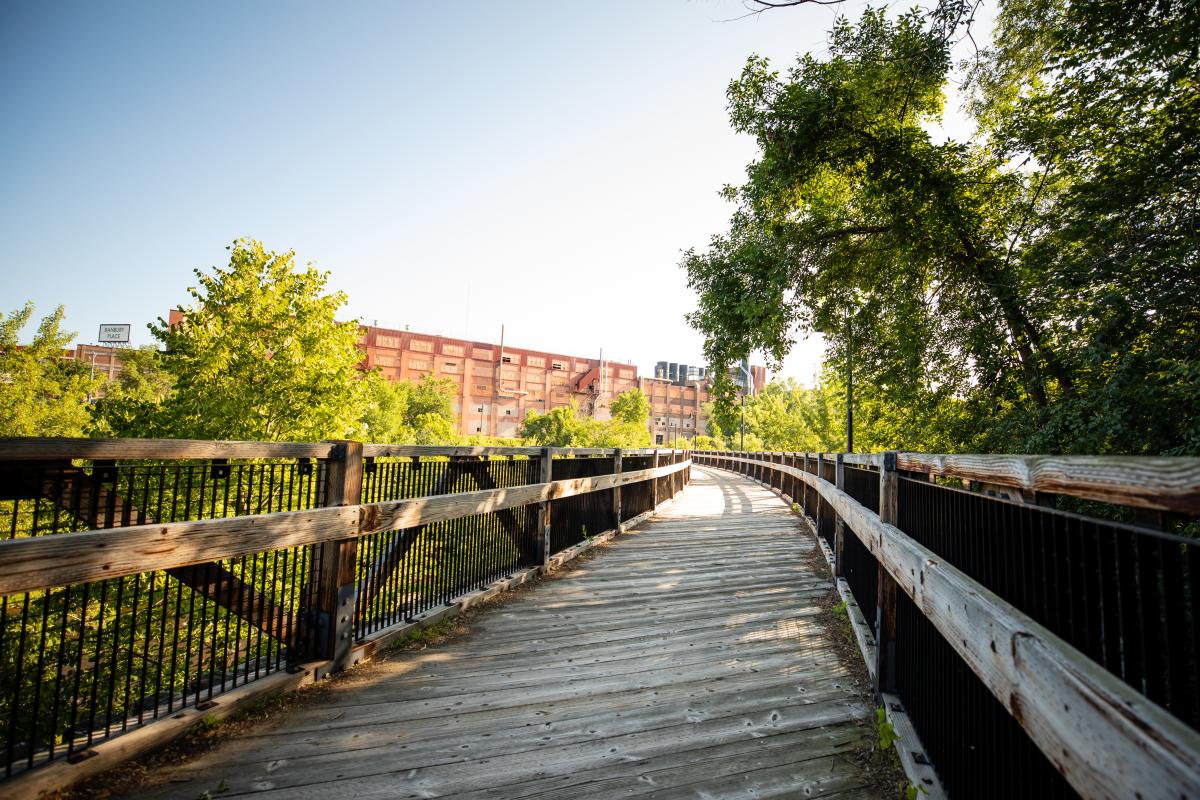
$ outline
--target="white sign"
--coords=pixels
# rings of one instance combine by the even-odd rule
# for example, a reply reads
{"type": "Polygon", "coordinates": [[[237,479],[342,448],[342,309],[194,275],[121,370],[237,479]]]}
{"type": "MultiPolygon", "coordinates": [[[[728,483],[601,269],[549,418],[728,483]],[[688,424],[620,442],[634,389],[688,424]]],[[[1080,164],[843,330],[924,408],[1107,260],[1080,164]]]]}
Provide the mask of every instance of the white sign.
{"type": "Polygon", "coordinates": [[[131,324],[101,324],[99,331],[99,336],[98,341],[102,343],[128,343],[130,339],[131,324]]]}

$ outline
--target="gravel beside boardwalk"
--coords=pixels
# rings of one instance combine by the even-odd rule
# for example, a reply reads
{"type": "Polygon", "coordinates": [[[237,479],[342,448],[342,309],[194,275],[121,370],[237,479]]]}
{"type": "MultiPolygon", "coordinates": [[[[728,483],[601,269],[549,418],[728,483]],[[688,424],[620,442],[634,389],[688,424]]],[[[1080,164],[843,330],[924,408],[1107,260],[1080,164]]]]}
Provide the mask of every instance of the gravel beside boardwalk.
{"type": "Polygon", "coordinates": [[[693,467],[693,483],[659,516],[587,559],[473,619],[469,635],[372,665],[371,679],[334,687],[327,701],[302,708],[171,771],[172,782],[139,793],[138,797],[227,798],[247,794],[275,798],[601,798],[637,796],[660,798],[875,797],[854,753],[869,745],[871,709],[849,687],[850,671],[817,621],[816,601],[830,591],[830,580],[805,565],[816,545],[778,496],[740,476],[693,467]]]}

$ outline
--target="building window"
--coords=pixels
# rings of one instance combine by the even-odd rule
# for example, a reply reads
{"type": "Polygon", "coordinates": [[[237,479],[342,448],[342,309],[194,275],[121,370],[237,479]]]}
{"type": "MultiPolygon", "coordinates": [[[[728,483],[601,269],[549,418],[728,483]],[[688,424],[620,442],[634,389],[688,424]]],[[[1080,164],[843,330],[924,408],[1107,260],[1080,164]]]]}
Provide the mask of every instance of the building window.
{"type": "Polygon", "coordinates": [[[423,352],[433,352],[433,342],[426,340],[418,340],[414,339],[409,346],[411,350],[423,352]]]}
{"type": "Polygon", "coordinates": [[[443,367],[443,372],[458,372],[458,364],[454,362],[444,362],[443,367]]]}
{"type": "Polygon", "coordinates": [[[490,390],[490,386],[481,384],[476,384],[475,387],[476,390],[486,392],[490,390]]]}
{"type": "Polygon", "coordinates": [[[472,351],[472,358],[479,360],[491,360],[493,357],[493,351],[489,350],[475,348],[472,351]]]}
{"type": "Polygon", "coordinates": [[[564,363],[557,361],[553,361],[551,364],[551,369],[556,370],[564,370],[565,368],[564,363]]]}
{"type": "Polygon", "coordinates": [[[480,426],[476,426],[476,430],[475,428],[476,433],[481,433],[482,430],[480,426]]]}
{"type": "Polygon", "coordinates": [[[626,370],[622,369],[619,373],[620,378],[630,380],[634,378],[634,372],[630,370],[626,370]]]}
{"type": "Polygon", "coordinates": [[[502,356],[502,362],[505,363],[512,363],[514,359],[510,356],[505,355],[507,356],[502,356]]]}
{"type": "Polygon", "coordinates": [[[531,356],[526,356],[526,365],[532,367],[545,368],[545,360],[543,357],[531,356]]]}
{"type": "Polygon", "coordinates": [[[511,415],[512,413],[511,409],[506,409],[505,411],[505,415],[511,415]]]}
{"type": "Polygon", "coordinates": [[[382,335],[377,335],[376,338],[375,343],[377,347],[399,349],[400,347],[400,339],[398,336],[382,335]]]}
{"type": "Polygon", "coordinates": [[[409,359],[408,365],[410,369],[427,370],[430,368],[429,360],[412,358],[413,359],[409,359]]]}
{"type": "Polygon", "coordinates": [[[444,355],[459,356],[464,356],[464,346],[451,344],[443,344],[442,351],[444,355]]]}

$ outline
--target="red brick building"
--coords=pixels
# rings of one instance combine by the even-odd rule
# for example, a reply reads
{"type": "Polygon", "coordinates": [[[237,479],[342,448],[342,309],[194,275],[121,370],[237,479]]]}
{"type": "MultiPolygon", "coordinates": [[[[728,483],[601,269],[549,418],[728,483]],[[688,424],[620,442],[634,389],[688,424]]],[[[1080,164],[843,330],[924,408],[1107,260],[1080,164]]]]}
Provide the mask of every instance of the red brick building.
{"type": "Polygon", "coordinates": [[[610,418],[610,402],[617,395],[639,385],[637,371],[634,365],[495,344],[377,327],[363,327],[360,345],[365,352],[364,367],[377,368],[390,380],[418,380],[430,374],[453,381],[456,386],[454,408],[461,434],[514,437],[530,409],[540,413],[575,403],[583,413],[601,420],[610,418]]]}

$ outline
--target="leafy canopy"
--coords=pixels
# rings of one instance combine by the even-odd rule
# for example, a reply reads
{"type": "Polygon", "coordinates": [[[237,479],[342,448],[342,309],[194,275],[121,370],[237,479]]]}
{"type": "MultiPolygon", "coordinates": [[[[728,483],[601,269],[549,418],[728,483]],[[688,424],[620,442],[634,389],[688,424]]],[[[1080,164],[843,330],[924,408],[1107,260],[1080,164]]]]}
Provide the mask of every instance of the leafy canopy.
{"type": "Polygon", "coordinates": [[[373,442],[422,444],[452,444],[458,441],[452,404],[455,393],[455,383],[448,379],[427,375],[417,382],[374,380],[370,386],[367,408],[362,420],[366,438],[373,442]]]}
{"type": "Polygon", "coordinates": [[[34,308],[31,302],[7,315],[0,314],[0,436],[82,436],[88,425],[87,403],[100,381],[89,376],[89,365],[64,358],[64,350],[76,335],[60,329],[65,314],[62,305],[42,319],[30,345],[19,345],[19,333],[31,319],[34,308]]]}
{"type": "Polygon", "coordinates": [[[833,27],[827,57],[804,56],[783,75],[755,56],[728,90],[730,123],[759,144],[744,185],[723,190],[736,207],[728,231],[682,260],[700,303],[689,321],[704,334],[721,407],[733,399],[726,368],[754,349],[779,364],[798,330],[820,330],[829,344],[828,365],[839,375],[852,360],[863,406],[878,417],[879,445],[922,448],[1110,452],[1196,451],[1200,444],[1199,384],[1194,359],[1200,323],[1196,225],[1198,180],[1197,17],[1185,4],[1066,3],[1053,0],[1009,0],[1000,4],[995,48],[981,54],[969,72],[980,134],[968,142],[934,141],[927,131],[940,114],[954,66],[950,48],[969,22],[973,3],[942,0],[934,10],[893,16],[869,9],[855,25],[841,17],[833,27]]]}
{"type": "Polygon", "coordinates": [[[307,441],[352,436],[359,431],[371,385],[379,377],[359,370],[358,323],[337,321],[336,314],[347,300],[343,292],[325,293],[329,275],[311,266],[295,268],[293,252],[269,252],[257,241],[242,238],[232,244],[229,265],[206,274],[196,269],[199,286],[188,289],[194,302],[181,310],[183,321],[173,325],[161,319],[149,329],[162,345],[161,365],[174,383],[174,390],[146,420],[146,435],[184,438],[307,441]]]}

